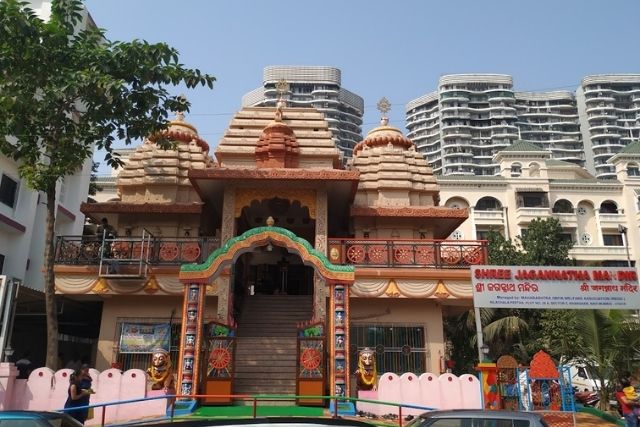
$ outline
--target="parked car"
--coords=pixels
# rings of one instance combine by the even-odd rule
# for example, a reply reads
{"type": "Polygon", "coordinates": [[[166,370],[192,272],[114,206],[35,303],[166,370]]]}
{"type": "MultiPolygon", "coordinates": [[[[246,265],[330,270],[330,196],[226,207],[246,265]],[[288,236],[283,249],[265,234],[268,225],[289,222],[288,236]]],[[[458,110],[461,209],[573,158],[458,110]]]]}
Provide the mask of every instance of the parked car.
{"type": "Polygon", "coordinates": [[[411,421],[404,427],[548,427],[548,425],[544,420],[540,414],[528,412],[504,411],[462,410],[444,410],[424,413],[411,421]]]}
{"type": "Polygon", "coordinates": [[[0,427],[83,427],[80,423],[68,415],[63,413],[39,411],[0,411],[0,427]]]}
{"type": "Polygon", "coordinates": [[[338,418],[302,417],[259,417],[257,418],[223,419],[202,419],[194,420],[185,419],[170,421],[142,422],[134,424],[126,424],[130,427],[136,426],[143,427],[171,427],[169,426],[181,427],[284,427],[375,427],[372,424],[361,421],[338,418]]]}

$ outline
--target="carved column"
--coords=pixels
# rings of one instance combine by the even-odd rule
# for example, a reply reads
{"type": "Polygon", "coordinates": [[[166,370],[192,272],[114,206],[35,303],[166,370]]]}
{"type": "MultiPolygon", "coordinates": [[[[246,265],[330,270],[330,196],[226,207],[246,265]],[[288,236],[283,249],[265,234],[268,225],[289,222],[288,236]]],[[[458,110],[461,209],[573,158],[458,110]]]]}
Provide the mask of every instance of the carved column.
{"type": "Polygon", "coordinates": [[[185,286],[182,319],[182,328],[180,346],[180,352],[178,362],[178,382],[179,388],[177,392],[183,395],[190,395],[198,393],[198,384],[202,336],[202,325],[204,317],[204,305],[206,294],[206,284],[193,283],[185,286]]]}
{"type": "MultiPolygon", "coordinates": [[[[327,201],[327,193],[325,189],[319,189],[316,193],[316,209],[315,232],[315,237],[314,248],[323,254],[327,254],[328,212],[327,201]]],[[[316,272],[314,275],[314,308],[313,319],[324,322],[326,318],[325,308],[326,306],[327,291],[328,287],[323,278],[316,272]]]]}
{"type": "Polygon", "coordinates": [[[223,208],[222,213],[221,236],[221,246],[225,244],[230,239],[235,236],[235,197],[235,188],[226,188],[224,192],[223,208]]]}
{"type": "MultiPolygon", "coordinates": [[[[235,188],[225,188],[222,212],[221,239],[221,247],[230,239],[235,237],[236,231],[235,205],[236,197],[236,192],[235,188]]],[[[231,289],[230,288],[230,276],[228,271],[223,271],[218,278],[218,300],[216,317],[218,322],[228,325],[229,302],[231,289]]]]}
{"type": "Polygon", "coordinates": [[[330,299],[329,328],[329,372],[330,394],[337,396],[350,396],[349,377],[349,299],[349,287],[343,284],[333,284],[329,286],[331,294],[330,299]]]}

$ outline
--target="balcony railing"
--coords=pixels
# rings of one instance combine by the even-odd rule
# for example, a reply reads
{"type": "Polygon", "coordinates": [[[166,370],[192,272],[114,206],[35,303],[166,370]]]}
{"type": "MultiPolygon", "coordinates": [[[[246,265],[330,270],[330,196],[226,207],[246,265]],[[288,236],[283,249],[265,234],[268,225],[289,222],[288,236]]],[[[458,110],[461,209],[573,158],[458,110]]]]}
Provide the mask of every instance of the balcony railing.
{"type": "Polygon", "coordinates": [[[467,268],[471,265],[479,265],[487,263],[487,242],[482,240],[475,241],[453,240],[388,240],[331,238],[329,242],[329,259],[336,264],[346,264],[358,266],[385,267],[424,267],[428,268],[459,269],[467,268]]]}
{"type": "Polygon", "coordinates": [[[124,262],[143,262],[149,265],[180,265],[184,263],[203,263],[212,251],[219,247],[219,239],[211,237],[186,238],[150,237],[134,237],[103,239],[97,236],[58,236],[56,244],[55,263],[69,265],[100,265],[101,261],[124,262]]]}

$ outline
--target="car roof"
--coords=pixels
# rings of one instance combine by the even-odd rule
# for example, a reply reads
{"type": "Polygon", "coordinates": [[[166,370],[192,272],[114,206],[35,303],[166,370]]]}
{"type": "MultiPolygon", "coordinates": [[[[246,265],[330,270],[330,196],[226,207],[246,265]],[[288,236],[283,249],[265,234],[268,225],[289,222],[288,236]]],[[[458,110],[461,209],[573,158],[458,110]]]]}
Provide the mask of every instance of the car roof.
{"type": "Polygon", "coordinates": [[[462,409],[458,410],[448,410],[432,411],[424,413],[419,417],[427,419],[434,418],[458,418],[463,417],[467,418],[478,417],[485,417],[489,416],[493,419],[511,419],[534,420],[538,420],[542,419],[540,414],[530,412],[510,411],[489,411],[474,409],[462,409]]]}
{"type": "Polygon", "coordinates": [[[3,419],[51,419],[60,418],[64,417],[64,414],[56,412],[40,411],[28,411],[12,410],[10,411],[0,411],[0,420],[3,419]]]}

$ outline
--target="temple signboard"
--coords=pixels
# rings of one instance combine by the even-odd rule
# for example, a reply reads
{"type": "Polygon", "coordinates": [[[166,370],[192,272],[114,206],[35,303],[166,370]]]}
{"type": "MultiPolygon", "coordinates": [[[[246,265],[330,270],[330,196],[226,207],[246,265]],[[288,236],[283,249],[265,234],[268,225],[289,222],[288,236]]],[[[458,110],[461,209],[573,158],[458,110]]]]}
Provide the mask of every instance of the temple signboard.
{"type": "Polygon", "coordinates": [[[582,267],[498,266],[471,266],[472,285],[475,307],[504,308],[563,309],[640,309],[640,290],[636,268],[582,267]]]}

